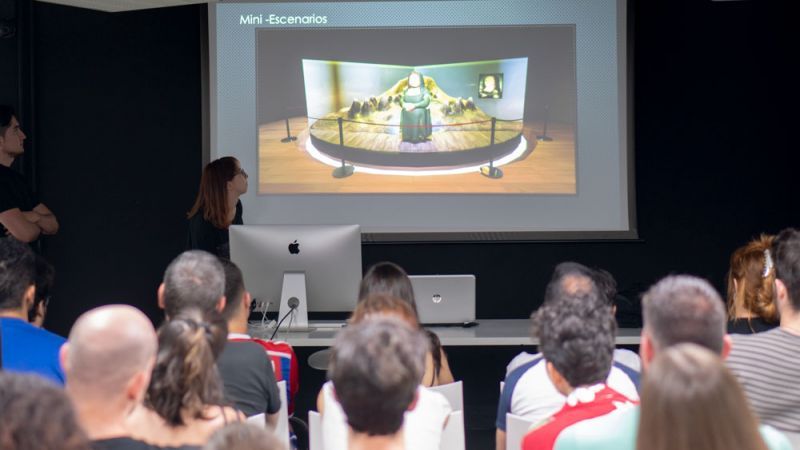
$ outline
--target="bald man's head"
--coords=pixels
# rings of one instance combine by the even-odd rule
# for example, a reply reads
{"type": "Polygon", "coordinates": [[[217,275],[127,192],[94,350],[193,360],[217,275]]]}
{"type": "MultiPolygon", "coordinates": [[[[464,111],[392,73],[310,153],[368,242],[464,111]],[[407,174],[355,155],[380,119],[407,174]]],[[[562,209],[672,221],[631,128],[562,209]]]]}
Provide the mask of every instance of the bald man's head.
{"type": "Polygon", "coordinates": [[[595,272],[591,269],[581,264],[573,262],[564,262],[557,265],[554,270],[552,277],[546,288],[544,303],[550,303],[568,297],[598,296],[599,292],[596,284],[594,281],[595,272]]]}
{"type": "Polygon", "coordinates": [[[62,350],[62,359],[69,389],[109,397],[121,395],[125,392],[131,379],[146,371],[148,380],[157,349],[157,336],[150,320],[136,308],[125,305],[108,305],[91,310],[79,317],[71,330],[68,341],[62,350]]]}

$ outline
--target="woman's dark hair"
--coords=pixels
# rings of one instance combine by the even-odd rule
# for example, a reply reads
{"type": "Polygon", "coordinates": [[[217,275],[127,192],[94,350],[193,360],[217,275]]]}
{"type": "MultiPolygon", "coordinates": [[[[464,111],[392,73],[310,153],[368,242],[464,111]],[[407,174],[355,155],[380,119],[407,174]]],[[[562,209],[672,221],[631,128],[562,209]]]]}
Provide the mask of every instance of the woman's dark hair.
{"type": "Polygon", "coordinates": [[[229,209],[227,191],[227,182],[232,180],[239,172],[239,163],[236,158],[228,156],[220,158],[211,162],[204,168],[197,197],[193,206],[186,216],[190,219],[201,211],[204,218],[220,229],[227,229],[231,223],[228,217],[229,209]]]}
{"type": "Polygon", "coordinates": [[[226,405],[222,384],[216,365],[216,360],[224,347],[227,336],[227,326],[220,316],[209,318],[209,322],[203,322],[198,315],[180,315],[162,325],[158,332],[158,341],[159,347],[151,382],[146,395],[145,404],[159,414],[171,426],[185,425],[184,416],[206,420],[204,413],[208,405],[226,405]]]}
{"type": "MultiPolygon", "coordinates": [[[[390,262],[379,262],[369,268],[361,281],[359,289],[359,302],[363,302],[372,295],[382,293],[407,302],[411,307],[418,323],[419,320],[413,288],[407,273],[397,264],[390,262]]],[[[442,364],[442,348],[441,343],[437,335],[431,331],[425,330],[430,342],[430,350],[433,360],[433,378],[434,384],[438,379],[442,364]]]]}
{"type": "Polygon", "coordinates": [[[6,105],[0,105],[0,137],[5,135],[5,133],[11,122],[12,117],[16,116],[13,107],[6,105]]]}
{"type": "Polygon", "coordinates": [[[413,288],[406,272],[399,266],[391,262],[379,262],[370,267],[362,279],[359,288],[359,302],[364,300],[373,294],[380,293],[385,293],[391,296],[407,302],[412,308],[415,315],[418,315],[413,288]]]}
{"type": "Polygon", "coordinates": [[[72,405],[64,390],[35,375],[27,374],[0,373],[0,409],[2,416],[0,423],[0,448],[7,450],[31,450],[50,449],[73,450],[90,450],[91,446],[87,436],[80,426],[72,405]]]}

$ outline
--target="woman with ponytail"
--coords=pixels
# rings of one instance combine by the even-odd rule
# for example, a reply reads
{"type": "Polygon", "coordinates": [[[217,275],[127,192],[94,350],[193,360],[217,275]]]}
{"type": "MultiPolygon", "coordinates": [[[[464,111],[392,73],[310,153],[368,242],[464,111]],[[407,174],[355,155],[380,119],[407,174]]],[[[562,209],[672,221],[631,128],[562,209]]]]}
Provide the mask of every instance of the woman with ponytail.
{"type": "Polygon", "coordinates": [[[730,268],[727,278],[728,332],[734,334],[750,334],[770,330],[778,325],[778,314],[776,305],[773,298],[773,288],[775,277],[775,271],[772,258],[771,249],[774,236],[763,235],[741,247],[732,254],[730,261],[730,268]]]}
{"type": "Polygon", "coordinates": [[[136,437],[151,444],[164,447],[174,447],[186,445],[203,446],[215,431],[231,422],[245,419],[241,413],[228,406],[224,396],[223,386],[216,367],[216,360],[225,345],[227,333],[225,322],[220,319],[213,319],[210,324],[189,315],[181,315],[163,324],[158,332],[159,347],[148,390],[144,400],[144,405],[133,412],[130,417],[131,428],[143,434],[136,437]]]}

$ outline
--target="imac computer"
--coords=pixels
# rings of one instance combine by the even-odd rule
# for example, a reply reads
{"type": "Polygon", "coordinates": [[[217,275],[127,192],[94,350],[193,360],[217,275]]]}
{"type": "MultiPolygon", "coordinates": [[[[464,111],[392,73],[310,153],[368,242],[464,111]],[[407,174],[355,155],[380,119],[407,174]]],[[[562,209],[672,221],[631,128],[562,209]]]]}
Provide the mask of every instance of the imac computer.
{"type": "Polygon", "coordinates": [[[242,271],[246,287],[253,297],[261,302],[279,306],[279,318],[292,314],[281,328],[300,331],[308,329],[308,312],[348,312],[354,310],[357,300],[359,283],[362,276],[360,225],[234,225],[229,228],[231,259],[242,271]]]}

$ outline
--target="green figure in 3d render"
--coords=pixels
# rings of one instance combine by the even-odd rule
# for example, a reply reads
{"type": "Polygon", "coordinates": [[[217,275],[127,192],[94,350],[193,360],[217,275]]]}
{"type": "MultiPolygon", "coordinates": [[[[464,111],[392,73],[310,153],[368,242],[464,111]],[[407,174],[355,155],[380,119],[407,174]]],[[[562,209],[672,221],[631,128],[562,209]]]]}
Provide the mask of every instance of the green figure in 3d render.
{"type": "Polygon", "coordinates": [[[414,71],[408,77],[408,81],[407,86],[402,95],[402,110],[400,123],[402,134],[402,141],[417,143],[427,141],[432,133],[432,126],[430,110],[428,108],[431,101],[431,95],[425,87],[424,78],[420,73],[414,71]]]}

